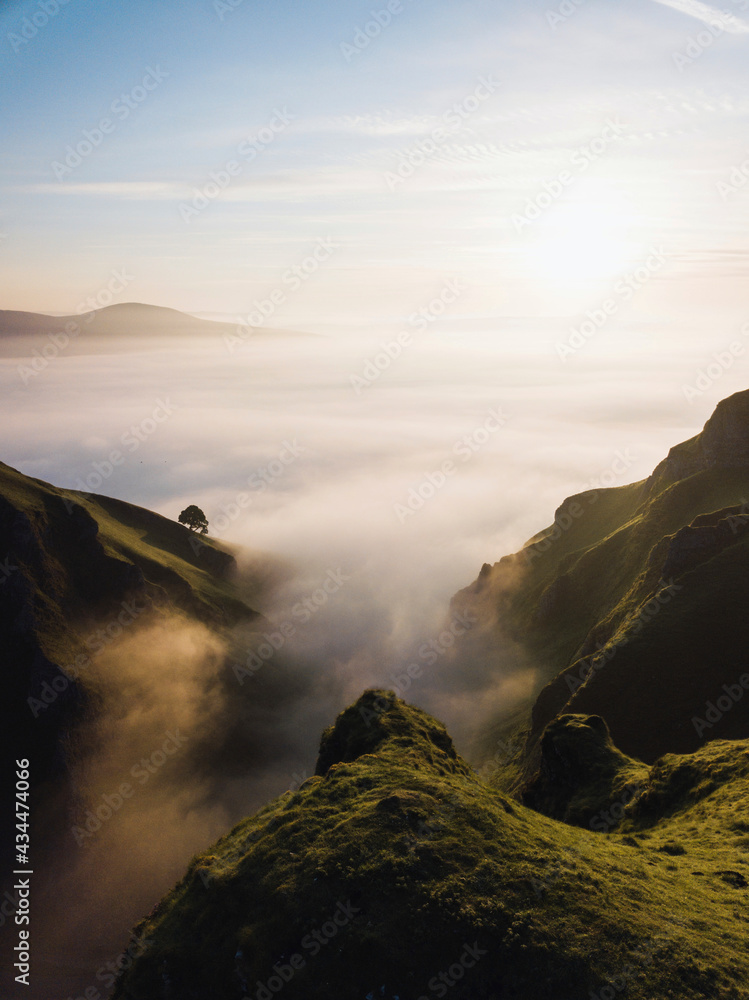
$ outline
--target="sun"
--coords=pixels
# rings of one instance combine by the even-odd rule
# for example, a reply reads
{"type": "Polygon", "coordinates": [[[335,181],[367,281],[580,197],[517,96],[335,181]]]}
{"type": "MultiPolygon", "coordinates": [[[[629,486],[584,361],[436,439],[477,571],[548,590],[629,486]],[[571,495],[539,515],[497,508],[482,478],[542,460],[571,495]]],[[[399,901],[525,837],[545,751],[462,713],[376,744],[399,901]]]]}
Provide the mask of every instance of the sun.
{"type": "Polygon", "coordinates": [[[613,277],[624,272],[634,250],[630,235],[633,220],[631,206],[624,200],[605,191],[587,192],[584,200],[580,198],[560,204],[549,210],[547,215],[538,221],[534,239],[526,245],[526,263],[535,276],[544,280],[569,284],[594,282],[613,277]]]}

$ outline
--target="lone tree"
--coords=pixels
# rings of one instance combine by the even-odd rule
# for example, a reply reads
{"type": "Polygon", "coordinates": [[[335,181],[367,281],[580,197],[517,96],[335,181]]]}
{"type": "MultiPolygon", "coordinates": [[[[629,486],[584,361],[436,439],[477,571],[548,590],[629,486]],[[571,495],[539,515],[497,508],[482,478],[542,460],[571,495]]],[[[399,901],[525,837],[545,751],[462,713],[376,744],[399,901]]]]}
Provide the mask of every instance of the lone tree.
{"type": "Polygon", "coordinates": [[[180,513],[178,519],[179,523],[186,525],[192,532],[197,530],[202,534],[207,534],[208,528],[208,521],[203,511],[195,505],[190,505],[180,513]]]}

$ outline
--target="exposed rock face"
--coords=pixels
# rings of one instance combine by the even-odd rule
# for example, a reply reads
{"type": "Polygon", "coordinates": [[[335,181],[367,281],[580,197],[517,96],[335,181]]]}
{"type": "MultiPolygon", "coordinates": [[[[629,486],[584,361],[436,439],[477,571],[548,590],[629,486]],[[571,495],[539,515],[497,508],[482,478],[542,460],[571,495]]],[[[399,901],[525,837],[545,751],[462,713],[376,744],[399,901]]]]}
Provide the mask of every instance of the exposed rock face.
{"type": "Polygon", "coordinates": [[[523,803],[554,818],[580,825],[587,825],[617,797],[631,799],[633,794],[625,795],[625,789],[631,793],[639,771],[643,778],[647,772],[646,768],[626,757],[614,746],[606,723],[601,716],[563,715],[557,717],[546,729],[541,740],[541,761],[537,774],[523,791],[523,803]]]}
{"type": "Polygon", "coordinates": [[[720,402],[701,433],[694,438],[671,449],[666,459],[658,465],[648,481],[649,488],[654,491],[666,483],[683,479],[700,471],[716,467],[732,468],[749,466],[749,389],[736,394],[720,402]]]}
{"type": "Polygon", "coordinates": [[[703,457],[708,466],[719,465],[728,467],[749,464],[749,390],[732,395],[718,404],[714,413],[708,421],[701,435],[703,457]]]}
{"type": "Polygon", "coordinates": [[[676,577],[711,558],[749,533],[749,517],[741,513],[741,508],[736,507],[698,518],[691,524],[679,530],[671,539],[661,575],[666,579],[676,577]]]}

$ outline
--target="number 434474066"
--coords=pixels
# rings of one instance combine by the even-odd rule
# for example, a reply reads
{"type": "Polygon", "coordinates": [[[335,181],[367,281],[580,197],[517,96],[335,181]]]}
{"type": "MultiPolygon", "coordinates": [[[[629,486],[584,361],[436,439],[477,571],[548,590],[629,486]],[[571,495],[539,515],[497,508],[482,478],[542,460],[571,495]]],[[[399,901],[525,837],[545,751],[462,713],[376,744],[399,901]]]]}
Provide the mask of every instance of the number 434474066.
{"type": "Polygon", "coordinates": [[[29,811],[28,807],[29,793],[29,760],[16,760],[16,846],[18,863],[29,863],[28,854],[30,841],[29,832],[29,811]]]}

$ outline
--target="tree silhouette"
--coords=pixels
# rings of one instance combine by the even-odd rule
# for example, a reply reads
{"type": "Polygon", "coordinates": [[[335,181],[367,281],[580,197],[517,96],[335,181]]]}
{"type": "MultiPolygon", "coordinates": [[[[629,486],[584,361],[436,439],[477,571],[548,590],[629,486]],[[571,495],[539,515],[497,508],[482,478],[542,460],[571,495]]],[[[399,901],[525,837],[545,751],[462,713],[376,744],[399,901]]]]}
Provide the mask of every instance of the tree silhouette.
{"type": "Polygon", "coordinates": [[[207,534],[208,528],[208,521],[203,511],[195,505],[190,505],[180,513],[178,519],[179,523],[186,525],[192,531],[198,530],[202,534],[207,534]]]}

